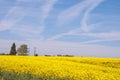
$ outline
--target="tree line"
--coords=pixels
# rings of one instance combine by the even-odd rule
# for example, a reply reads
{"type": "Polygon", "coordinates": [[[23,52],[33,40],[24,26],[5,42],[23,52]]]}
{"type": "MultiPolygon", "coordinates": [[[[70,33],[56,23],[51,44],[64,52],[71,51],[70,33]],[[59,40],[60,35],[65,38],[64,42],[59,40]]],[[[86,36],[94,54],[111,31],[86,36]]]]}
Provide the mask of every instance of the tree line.
{"type": "Polygon", "coordinates": [[[17,44],[13,43],[10,50],[9,55],[24,55],[24,56],[28,55],[28,46],[25,44],[19,45],[21,46],[17,49],[16,50],[16,45],[17,44]]]}
{"type": "MultiPolygon", "coordinates": [[[[29,50],[28,52],[28,46],[25,44],[19,45],[21,46],[16,49],[16,45],[17,44],[13,43],[10,49],[10,52],[8,54],[2,53],[0,55],[17,55],[26,56],[30,54],[28,54],[29,50]]],[[[68,55],[70,54],[63,55],[59,54],[55,55],[46,55],[46,54],[43,56],[61,56],[65,57],[63,56],[67,57],[65,56],[69,57],[73,57],[75,55],[68,55]]],[[[36,52],[36,48],[34,48],[34,56],[38,56],[38,54],[36,52]]]]}

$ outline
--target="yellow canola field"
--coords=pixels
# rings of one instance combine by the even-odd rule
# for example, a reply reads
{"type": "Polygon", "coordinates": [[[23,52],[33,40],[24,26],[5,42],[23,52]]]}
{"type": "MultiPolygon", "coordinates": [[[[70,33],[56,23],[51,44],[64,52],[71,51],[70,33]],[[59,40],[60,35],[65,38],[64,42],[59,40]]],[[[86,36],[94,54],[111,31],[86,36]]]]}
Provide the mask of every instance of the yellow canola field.
{"type": "Polygon", "coordinates": [[[49,78],[49,77],[54,79],[55,78],[66,78],[66,79],[67,80],[67,78],[72,80],[120,80],[120,59],[118,58],[96,58],[78,57],[45,57],[41,56],[37,57],[33,56],[0,56],[0,70],[10,72],[15,72],[19,74],[23,73],[27,74],[31,74],[33,75],[45,77],[49,78]]]}

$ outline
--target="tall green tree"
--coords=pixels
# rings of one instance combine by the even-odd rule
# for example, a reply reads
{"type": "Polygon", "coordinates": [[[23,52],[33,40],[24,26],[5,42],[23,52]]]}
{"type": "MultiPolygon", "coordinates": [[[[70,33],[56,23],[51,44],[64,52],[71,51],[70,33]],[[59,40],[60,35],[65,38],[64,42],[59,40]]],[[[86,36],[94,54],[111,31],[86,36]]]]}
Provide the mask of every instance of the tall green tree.
{"type": "Polygon", "coordinates": [[[12,55],[16,55],[17,51],[16,50],[16,46],[14,42],[11,47],[10,52],[9,54],[12,55]]]}
{"type": "Polygon", "coordinates": [[[28,46],[26,44],[22,44],[17,50],[17,54],[20,55],[24,55],[25,56],[29,54],[27,54],[28,52],[28,46]]]}

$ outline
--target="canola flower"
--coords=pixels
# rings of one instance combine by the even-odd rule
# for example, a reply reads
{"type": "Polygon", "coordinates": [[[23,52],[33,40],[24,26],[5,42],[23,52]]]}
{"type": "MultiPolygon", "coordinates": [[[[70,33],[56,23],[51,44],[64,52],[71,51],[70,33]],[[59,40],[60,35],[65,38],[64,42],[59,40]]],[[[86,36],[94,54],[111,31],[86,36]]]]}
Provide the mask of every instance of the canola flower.
{"type": "Polygon", "coordinates": [[[8,72],[14,72],[19,74],[23,73],[28,74],[45,77],[49,80],[49,78],[52,78],[54,80],[56,78],[63,78],[67,80],[120,80],[120,59],[118,58],[96,58],[78,57],[45,57],[41,56],[37,57],[33,56],[0,56],[0,70],[8,72]]]}

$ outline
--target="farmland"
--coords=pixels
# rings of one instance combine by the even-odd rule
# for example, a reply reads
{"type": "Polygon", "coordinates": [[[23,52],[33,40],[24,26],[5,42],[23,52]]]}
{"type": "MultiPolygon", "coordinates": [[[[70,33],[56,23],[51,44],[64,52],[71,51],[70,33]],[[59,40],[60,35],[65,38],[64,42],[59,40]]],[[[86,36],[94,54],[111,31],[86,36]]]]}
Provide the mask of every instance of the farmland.
{"type": "Polygon", "coordinates": [[[81,57],[58,57],[52,56],[54,57],[47,56],[49,57],[41,56],[36,57],[34,56],[0,56],[0,79],[7,80],[43,80],[120,80],[120,59],[118,58],[99,58],[81,57]]]}

